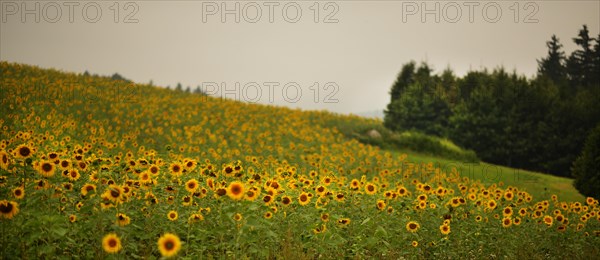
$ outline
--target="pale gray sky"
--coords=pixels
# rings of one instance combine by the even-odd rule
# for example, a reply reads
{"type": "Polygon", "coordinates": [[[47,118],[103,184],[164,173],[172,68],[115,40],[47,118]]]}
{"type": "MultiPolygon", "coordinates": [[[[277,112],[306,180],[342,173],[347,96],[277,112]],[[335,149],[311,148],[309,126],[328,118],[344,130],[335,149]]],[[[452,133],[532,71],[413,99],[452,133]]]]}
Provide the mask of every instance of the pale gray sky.
{"type": "Polygon", "coordinates": [[[537,70],[536,60],[546,54],[545,42],[555,33],[569,52],[575,48],[572,41],[583,24],[587,24],[593,37],[597,37],[600,26],[600,1],[456,1],[318,1],[257,1],[143,1],[121,2],[117,6],[114,1],[26,1],[1,1],[0,7],[0,59],[75,72],[87,71],[106,75],[117,72],[137,82],[153,82],[158,85],[173,87],[177,82],[194,87],[203,84],[208,91],[218,91],[210,82],[223,83],[230,92],[228,98],[237,95],[238,99],[308,109],[324,109],[341,113],[358,113],[385,108],[389,100],[389,89],[402,65],[411,60],[426,61],[439,71],[449,66],[460,76],[470,69],[505,67],[531,77],[537,70]],[[239,23],[235,22],[235,3],[239,4],[239,23]],[[301,88],[302,96],[295,99],[297,87],[301,88]],[[282,91],[287,83],[286,97],[282,91]],[[259,88],[263,96],[256,97],[259,88]],[[318,88],[320,93],[316,100],[315,93],[318,88]],[[270,81],[281,85],[273,87],[270,81]],[[301,10],[301,16],[297,16],[297,9],[301,10]],[[224,12],[223,8],[234,11],[224,12]],[[439,22],[434,21],[439,14],[439,22]]]}

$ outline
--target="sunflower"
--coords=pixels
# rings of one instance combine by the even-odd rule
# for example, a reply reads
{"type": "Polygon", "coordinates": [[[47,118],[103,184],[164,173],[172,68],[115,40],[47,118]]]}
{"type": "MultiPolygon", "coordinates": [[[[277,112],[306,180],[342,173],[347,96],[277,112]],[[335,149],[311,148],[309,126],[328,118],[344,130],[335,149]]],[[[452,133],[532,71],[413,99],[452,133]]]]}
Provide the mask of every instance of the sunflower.
{"type": "Polygon", "coordinates": [[[511,191],[506,191],[504,194],[504,199],[509,200],[509,201],[513,199],[514,195],[511,191]]]}
{"type": "Polygon", "coordinates": [[[236,200],[240,200],[242,199],[244,195],[244,191],[245,187],[244,187],[243,183],[236,181],[232,181],[227,188],[227,195],[232,199],[236,200]]]}
{"type": "Polygon", "coordinates": [[[419,223],[418,223],[414,221],[409,221],[406,225],[407,232],[408,231],[413,233],[417,232],[420,227],[419,223]]]}
{"type": "Polygon", "coordinates": [[[171,257],[176,255],[181,248],[181,242],[178,236],[174,234],[170,233],[166,233],[160,237],[158,241],[158,247],[160,252],[162,256],[167,257],[171,257]]]}
{"type": "Polygon", "coordinates": [[[25,144],[21,144],[14,150],[17,158],[26,159],[32,156],[35,151],[34,150],[34,149],[29,146],[25,144]]]}
{"type": "Polygon", "coordinates": [[[13,195],[16,199],[20,199],[24,198],[25,194],[25,192],[24,187],[20,186],[12,190],[13,195]]]}
{"type": "Polygon", "coordinates": [[[102,245],[105,252],[110,253],[116,253],[121,250],[122,246],[121,247],[121,242],[118,236],[114,233],[110,233],[106,235],[105,235],[102,240],[102,245]]]}
{"type": "Polygon", "coordinates": [[[328,190],[325,187],[325,186],[320,185],[316,187],[315,190],[318,195],[322,195],[328,190]]]}
{"type": "Polygon", "coordinates": [[[139,181],[142,183],[150,183],[152,180],[150,174],[147,172],[142,172],[138,177],[139,181]]]}
{"type": "Polygon", "coordinates": [[[117,201],[117,202],[122,198],[123,194],[123,189],[119,186],[114,184],[110,184],[108,189],[107,189],[103,195],[103,197],[105,197],[112,201],[117,201]]]}
{"type": "Polygon", "coordinates": [[[78,170],[76,169],[72,169],[68,171],[67,176],[69,180],[73,181],[77,181],[80,177],[81,176],[78,170]]]}
{"type": "Polygon", "coordinates": [[[262,200],[263,200],[264,204],[266,205],[270,205],[274,200],[272,196],[270,195],[265,195],[262,200]]]}
{"type": "Polygon", "coordinates": [[[204,220],[204,218],[202,214],[195,213],[197,214],[192,214],[188,219],[188,223],[196,223],[204,220]]]}
{"type": "Polygon", "coordinates": [[[404,187],[399,187],[397,190],[398,195],[402,197],[407,196],[408,194],[408,190],[404,187]]]}
{"type": "Polygon", "coordinates": [[[477,222],[481,222],[482,220],[482,216],[478,215],[478,217],[477,215],[475,219],[476,221],[477,222]]]}
{"type": "Polygon", "coordinates": [[[130,219],[126,214],[120,213],[116,215],[117,218],[116,223],[117,225],[122,227],[127,225],[130,224],[130,219]]]}
{"type": "Polygon", "coordinates": [[[413,247],[416,247],[420,244],[416,241],[412,241],[411,244],[413,247]]]}
{"type": "Polygon", "coordinates": [[[310,203],[310,197],[306,192],[303,192],[299,195],[298,199],[298,203],[303,206],[304,206],[310,203]]]}
{"type": "Polygon", "coordinates": [[[177,220],[178,216],[178,213],[175,211],[172,210],[168,212],[167,217],[170,221],[174,221],[177,220]]]}
{"type": "Polygon", "coordinates": [[[189,179],[185,184],[185,188],[188,192],[193,193],[198,189],[199,185],[197,180],[195,179],[189,179]]]}
{"type": "Polygon", "coordinates": [[[188,195],[187,195],[183,197],[182,198],[182,205],[185,206],[191,206],[194,202],[192,197],[188,195]]]}
{"type": "Polygon", "coordinates": [[[341,218],[337,220],[337,222],[340,226],[344,227],[348,226],[351,222],[352,221],[348,218],[341,218]]]}
{"type": "Polygon", "coordinates": [[[330,215],[327,213],[322,213],[320,217],[323,222],[328,222],[330,218],[330,215]]]}
{"type": "Polygon", "coordinates": [[[77,216],[72,214],[69,216],[69,220],[72,224],[73,223],[77,220],[77,216]]]}
{"type": "Polygon", "coordinates": [[[354,190],[358,190],[360,188],[360,184],[359,180],[355,179],[353,179],[350,184],[350,188],[354,190]]]}
{"type": "Polygon", "coordinates": [[[266,219],[271,219],[273,217],[273,213],[269,211],[268,211],[264,213],[263,217],[266,219]]]}
{"type": "Polygon", "coordinates": [[[508,217],[506,217],[502,219],[502,225],[505,229],[506,228],[510,227],[513,223],[512,219],[508,217]]]}
{"type": "Polygon", "coordinates": [[[369,182],[365,186],[365,191],[367,194],[372,195],[376,193],[377,192],[377,188],[374,184],[369,182]]]}
{"type": "Polygon", "coordinates": [[[5,219],[10,219],[15,216],[19,212],[18,203],[13,201],[2,200],[1,202],[0,200],[0,217],[7,218],[5,219]]]}
{"type": "Polygon", "coordinates": [[[381,211],[385,209],[386,205],[385,201],[381,200],[378,200],[376,204],[377,209],[381,211]]]}
{"type": "Polygon", "coordinates": [[[244,198],[248,201],[255,201],[259,194],[258,190],[252,188],[247,190],[245,195],[244,198]]]}
{"type": "Polygon", "coordinates": [[[51,177],[54,175],[55,171],[55,167],[53,163],[49,161],[43,161],[37,165],[39,166],[35,168],[42,176],[47,177],[51,177]]]}
{"type": "Polygon", "coordinates": [[[345,196],[343,193],[339,193],[335,195],[334,199],[339,202],[344,202],[345,196]]]}
{"type": "Polygon", "coordinates": [[[552,226],[553,222],[553,218],[551,216],[547,215],[545,215],[543,219],[543,222],[548,226],[552,226]]]}
{"type": "Polygon", "coordinates": [[[511,207],[507,207],[503,209],[503,213],[504,217],[508,217],[512,216],[513,212],[513,209],[511,207]]]}
{"type": "Polygon", "coordinates": [[[236,221],[240,221],[244,218],[243,217],[240,213],[236,213],[233,217],[234,220],[236,221]]]}
{"type": "Polygon", "coordinates": [[[86,196],[89,192],[96,191],[96,186],[92,184],[88,184],[86,183],[81,189],[81,195],[86,196]]]}
{"type": "Polygon", "coordinates": [[[172,163],[169,168],[169,170],[170,174],[176,176],[180,176],[182,173],[182,166],[178,163],[172,163]]]}
{"type": "Polygon", "coordinates": [[[527,215],[527,208],[523,208],[519,209],[519,215],[523,217],[527,215]]]}
{"type": "Polygon", "coordinates": [[[69,168],[71,165],[71,164],[70,160],[62,160],[59,165],[60,165],[61,169],[65,170],[69,168]]]}
{"type": "Polygon", "coordinates": [[[520,217],[515,217],[513,221],[513,224],[518,226],[519,225],[520,225],[522,221],[520,217]]]}
{"type": "Polygon", "coordinates": [[[84,205],[83,202],[79,201],[81,202],[76,203],[76,206],[77,210],[80,210],[83,206],[84,205]]]}
{"type": "Polygon", "coordinates": [[[8,169],[9,161],[9,155],[8,153],[4,151],[0,151],[0,168],[5,169],[5,170],[8,169]]]}
{"type": "Polygon", "coordinates": [[[234,171],[234,169],[232,165],[227,165],[222,169],[222,173],[226,175],[227,176],[231,176],[235,174],[234,171]]]}
{"type": "Polygon", "coordinates": [[[148,172],[154,176],[157,176],[159,174],[159,170],[160,170],[158,166],[153,164],[154,165],[152,165],[148,168],[148,172]]]}
{"type": "Polygon", "coordinates": [[[497,204],[495,200],[492,199],[488,201],[486,205],[486,208],[490,210],[492,210],[496,208],[497,204]]]}
{"type": "Polygon", "coordinates": [[[444,224],[439,227],[440,231],[443,235],[448,235],[450,232],[450,226],[446,224],[444,224]]]}
{"type": "Polygon", "coordinates": [[[281,200],[282,204],[286,206],[291,204],[292,203],[292,199],[288,196],[283,196],[281,200]]]}

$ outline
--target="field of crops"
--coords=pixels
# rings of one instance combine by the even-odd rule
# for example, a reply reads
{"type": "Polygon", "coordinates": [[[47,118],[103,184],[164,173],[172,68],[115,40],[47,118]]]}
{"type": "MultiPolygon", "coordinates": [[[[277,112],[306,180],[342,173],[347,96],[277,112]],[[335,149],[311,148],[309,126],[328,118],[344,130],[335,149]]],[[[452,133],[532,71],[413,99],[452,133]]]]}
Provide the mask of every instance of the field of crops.
{"type": "Polygon", "coordinates": [[[202,258],[390,258],[592,258],[600,254],[600,208],[597,200],[565,201],[555,195],[540,197],[520,187],[468,179],[455,169],[438,168],[432,163],[412,163],[409,155],[381,150],[346,137],[326,122],[343,121],[358,125],[374,124],[379,122],[355,117],[261,105],[254,105],[99,77],[48,70],[24,65],[0,62],[1,107],[0,120],[0,258],[120,258],[124,259],[169,257],[202,258]]]}

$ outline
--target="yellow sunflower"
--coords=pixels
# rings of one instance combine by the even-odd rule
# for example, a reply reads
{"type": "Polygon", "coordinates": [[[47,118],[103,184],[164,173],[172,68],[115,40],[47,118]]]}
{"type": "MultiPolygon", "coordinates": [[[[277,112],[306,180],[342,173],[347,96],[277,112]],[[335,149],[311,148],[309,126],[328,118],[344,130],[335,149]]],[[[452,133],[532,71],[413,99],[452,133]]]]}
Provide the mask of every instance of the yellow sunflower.
{"type": "Polygon", "coordinates": [[[178,236],[174,234],[170,233],[166,233],[160,237],[157,244],[160,252],[162,256],[167,257],[171,257],[176,255],[181,248],[181,242],[178,236]]]}
{"type": "Polygon", "coordinates": [[[407,232],[408,231],[413,233],[417,232],[420,227],[419,223],[418,223],[414,221],[409,221],[406,225],[407,232]]]}
{"type": "Polygon", "coordinates": [[[242,182],[234,181],[230,183],[226,191],[228,196],[232,199],[236,200],[240,200],[242,199],[244,195],[244,190],[245,188],[242,182]]]}
{"type": "Polygon", "coordinates": [[[13,201],[2,200],[1,202],[0,200],[0,217],[4,218],[9,219],[13,218],[19,212],[18,203],[13,201]]]}
{"type": "Polygon", "coordinates": [[[110,233],[106,235],[105,235],[102,240],[102,245],[105,252],[110,253],[116,253],[122,249],[120,238],[114,233],[110,233]]]}

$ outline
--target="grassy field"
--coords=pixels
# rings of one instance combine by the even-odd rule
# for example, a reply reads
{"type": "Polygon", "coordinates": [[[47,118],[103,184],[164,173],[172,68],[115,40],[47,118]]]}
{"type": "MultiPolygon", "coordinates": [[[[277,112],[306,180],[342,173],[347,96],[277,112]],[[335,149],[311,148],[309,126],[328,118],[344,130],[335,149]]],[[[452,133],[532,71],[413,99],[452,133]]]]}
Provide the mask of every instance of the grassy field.
{"type": "Polygon", "coordinates": [[[395,145],[380,147],[383,143],[365,144],[364,131],[375,127],[383,131],[380,121],[316,111],[303,111],[279,107],[243,103],[101,77],[69,73],[0,61],[0,129],[0,258],[69,258],[152,259],[173,257],[186,259],[215,258],[353,259],[446,258],[515,258],[519,259],[572,258],[592,259],[600,254],[600,208],[596,199],[582,197],[571,187],[571,180],[481,163],[471,168],[445,159],[402,150],[399,144],[428,147],[428,154],[440,153],[467,159],[469,153],[435,139],[411,134],[408,139],[389,134],[395,145]]]}
{"type": "Polygon", "coordinates": [[[408,161],[424,163],[433,162],[436,167],[444,168],[457,167],[462,176],[466,176],[472,179],[480,180],[483,183],[488,185],[501,182],[507,185],[515,186],[526,190],[536,197],[548,197],[555,193],[561,200],[574,202],[586,199],[572,186],[573,179],[555,176],[541,173],[495,165],[482,162],[480,163],[469,163],[451,160],[413,152],[409,152],[408,161]]]}

